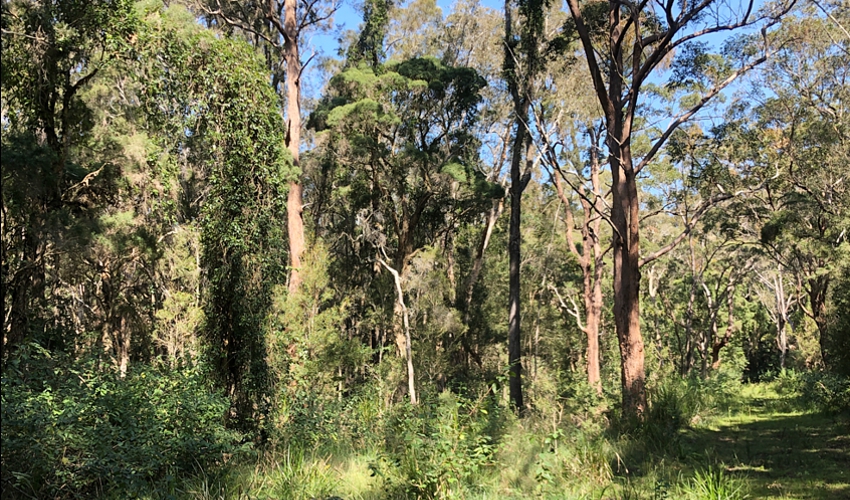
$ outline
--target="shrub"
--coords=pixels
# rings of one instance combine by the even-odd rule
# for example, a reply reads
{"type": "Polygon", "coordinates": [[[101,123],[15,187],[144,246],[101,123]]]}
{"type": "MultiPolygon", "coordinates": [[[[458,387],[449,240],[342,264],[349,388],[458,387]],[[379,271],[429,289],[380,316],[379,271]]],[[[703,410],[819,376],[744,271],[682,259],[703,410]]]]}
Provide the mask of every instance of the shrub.
{"type": "Polygon", "coordinates": [[[227,398],[210,391],[197,368],[192,366],[173,369],[140,365],[133,369],[122,379],[112,370],[100,370],[96,359],[70,360],[55,358],[37,347],[29,347],[10,363],[2,377],[2,478],[4,497],[11,491],[22,495],[42,497],[65,497],[86,496],[96,492],[118,491],[129,494],[145,490],[153,480],[161,484],[198,469],[222,463],[230,456],[247,451],[247,445],[239,445],[241,436],[225,428],[224,416],[230,406],[227,398]]]}
{"type": "Polygon", "coordinates": [[[487,399],[475,402],[466,401],[447,391],[436,398],[423,402],[417,407],[404,404],[397,406],[395,414],[387,419],[385,434],[385,447],[378,464],[374,466],[376,473],[386,476],[389,488],[402,497],[413,498],[452,498],[464,489],[474,485],[483,468],[492,463],[497,446],[490,434],[502,419],[500,407],[487,399]]]}
{"type": "Polygon", "coordinates": [[[806,408],[831,414],[850,414],[850,378],[840,375],[821,372],[808,372],[798,377],[797,396],[798,401],[806,408]]]}

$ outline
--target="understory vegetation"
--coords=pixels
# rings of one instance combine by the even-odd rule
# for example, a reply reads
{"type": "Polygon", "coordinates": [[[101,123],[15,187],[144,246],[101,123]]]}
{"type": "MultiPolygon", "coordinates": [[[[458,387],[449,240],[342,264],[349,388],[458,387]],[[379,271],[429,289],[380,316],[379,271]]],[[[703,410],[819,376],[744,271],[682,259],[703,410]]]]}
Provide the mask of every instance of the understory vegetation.
{"type": "Polygon", "coordinates": [[[93,369],[97,360],[82,360],[60,371],[56,361],[36,352],[27,360],[30,370],[50,371],[3,379],[3,416],[4,496],[27,498],[81,497],[127,498],[252,499],[565,498],[651,499],[838,498],[850,492],[850,402],[847,378],[782,371],[773,381],[745,385],[729,372],[707,379],[662,375],[652,385],[650,413],[639,427],[624,427],[616,414],[616,398],[609,394],[599,397],[579,384],[574,389],[593,395],[581,401],[561,396],[519,421],[498,388],[425,395],[417,407],[404,402],[387,408],[378,393],[353,395],[341,401],[307,393],[275,417],[286,422],[264,444],[248,441],[245,435],[226,429],[221,418],[228,402],[205,389],[195,370],[165,368],[134,371],[123,379],[93,369]]]}

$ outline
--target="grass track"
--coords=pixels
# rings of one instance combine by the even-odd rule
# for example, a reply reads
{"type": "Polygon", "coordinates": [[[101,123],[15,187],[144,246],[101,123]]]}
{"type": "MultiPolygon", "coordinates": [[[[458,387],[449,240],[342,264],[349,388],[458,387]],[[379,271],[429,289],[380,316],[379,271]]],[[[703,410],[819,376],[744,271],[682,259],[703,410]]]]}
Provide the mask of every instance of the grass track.
{"type": "Polygon", "coordinates": [[[778,397],[763,394],[747,401],[736,411],[726,416],[713,418],[705,424],[686,431],[682,438],[683,451],[699,461],[720,464],[729,472],[748,482],[750,498],[787,500],[794,499],[850,499],[850,422],[845,418],[793,411],[778,397]]]}

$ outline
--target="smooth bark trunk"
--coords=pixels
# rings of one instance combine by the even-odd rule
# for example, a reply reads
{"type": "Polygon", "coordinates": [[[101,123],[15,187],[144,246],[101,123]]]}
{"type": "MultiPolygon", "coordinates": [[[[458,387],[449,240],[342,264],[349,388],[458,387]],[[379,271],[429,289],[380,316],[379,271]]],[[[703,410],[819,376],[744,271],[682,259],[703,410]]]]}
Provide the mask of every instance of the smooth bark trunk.
{"type": "Polygon", "coordinates": [[[602,300],[601,277],[603,262],[603,255],[599,238],[601,219],[597,211],[597,200],[601,195],[598,156],[595,145],[595,135],[591,129],[591,179],[593,203],[589,202],[582,184],[578,188],[584,215],[581,227],[582,241],[582,251],[579,252],[572,235],[574,223],[570,201],[565,194],[560,177],[561,173],[559,167],[552,177],[558,195],[566,209],[566,237],[570,251],[578,258],[583,278],[583,298],[585,321],[583,326],[578,316],[578,310],[574,313],[579,328],[585,333],[587,344],[587,377],[589,385],[601,396],[602,391],[600,368],[599,331],[601,323],[602,300]]]}
{"type": "Polygon", "coordinates": [[[416,405],[418,401],[415,386],[415,373],[412,358],[412,340],[409,322],[409,315],[404,301],[404,297],[400,273],[381,258],[380,263],[392,274],[397,294],[397,305],[402,315],[404,334],[404,356],[406,359],[408,382],[408,387],[411,404],[416,405]]]}
{"type": "Polygon", "coordinates": [[[601,218],[596,212],[598,208],[598,200],[602,195],[599,174],[599,164],[595,136],[592,132],[591,137],[592,146],[590,151],[591,185],[593,192],[593,206],[583,197],[584,221],[583,234],[585,261],[583,268],[584,278],[584,295],[586,315],[586,334],[588,346],[587,353],[587,368],[589,384],[596,389],[598,395],[602,395],[602,388],[600,370],[599,334],[602,310],[602,291],[601,284],[603,260],[603,254],[600,243],[600,236],[601,218]]]}
{"type": "MultiPolygon", "coordinates": [[[[301,121],[300,110],[300,87],[301,65],[298,44],[298,30],[296,12],[297,0],[285,0],[284,9],[284,56],[286,67],[285,83],[286,91],[286,129],[285,144],[291,155],[294,168],[300,179],[300,159],[299,154],[301,121]]],[[[304,232],[302,186],[299,179],[290,182],[287,203],[287,222],[290,256],[290,265],[289,292],[294,294],[300,287],[302,281],[301,272],[301,264],[306,245],[304,232]]]]}
{"type": "MultiPolygon", "coordinates": [[[[612,174],[612,188],[613,198],[611,216],[613,231],[614,316],[621,358],[622,403],[624,414],[641,419],[647,407],[645,381],[645,357],[644,344],[640,328],[640,232],[639,201],[637,192],[636,173],[633,167],[630,146],[630,117],[625,117],[620,113],[613,113],[607,121],[608,134],[607,143],[612,174]]],[[[622,58],[620,54],[610,74],[609,98],[619,105],[622,88],[622,58]]],[[[613,30],[619,30],[619,13],[611,13],[617,22],[612,22],[613,30]]],[[[619,36],[612,34],[612,40],[619,36]]]]}

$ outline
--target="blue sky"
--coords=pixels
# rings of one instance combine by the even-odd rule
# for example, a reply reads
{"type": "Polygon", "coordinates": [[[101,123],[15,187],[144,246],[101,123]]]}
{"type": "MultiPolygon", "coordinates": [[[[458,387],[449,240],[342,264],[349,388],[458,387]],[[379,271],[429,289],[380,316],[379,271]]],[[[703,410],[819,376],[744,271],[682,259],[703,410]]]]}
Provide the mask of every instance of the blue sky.
{"type": "MultiPolygon", "coordinates": [[[[342,5],[334,17],[334,29],[340,34],[346,30],[357,30],[362,20],[362,0],[342,0],[342,5]]],[[[317,34],[312,37],[312,45],[321,51],[324,56],[334,56],[338,46],[337,39],[338,33],[330,33],[321,35],[317,34]]],[[[494,0],[481,0],[481,4],[485,6],[500,10],[503,9],[504,1],[494,0]]],[[[454,1],[452,0],[437,0],[437,4],[442,10],[444,16],[450,11],[454,1]]]]}
{"type": "MultiPolygon", "coordinates": [[[[310,34],[308,45],[304,47],[304,58],[309,57],[311,49],[317,51],[319,55],[326,57],[336,57],[339,36],[347,30],[357,30],[362,20],[362,0],[342,0],[342,5],[334,17],[334,32],[319,34],[320,33],[310,34]]],[[[706,36],[702,40],[717,48],[722,44],[727,35],[723,34],[706,36]]],[[[504,0],[481,0],[481,4],[497,10],[502,10],[504,6],[504,0]]],[[[445,16],[450,10],[455,0],[437,0],[437,4],[442,10],[445,16]]],[[[756,0],[756,9],[762,5],[762,0],[756,0]]],[[[741,0],[738,7],[743,4],[745,0],[741,0]]],[[[311,75],[306,75],[309,80],[311,75]]],[[[315,71],[314,67],[309,70],[315,71]]]]}

